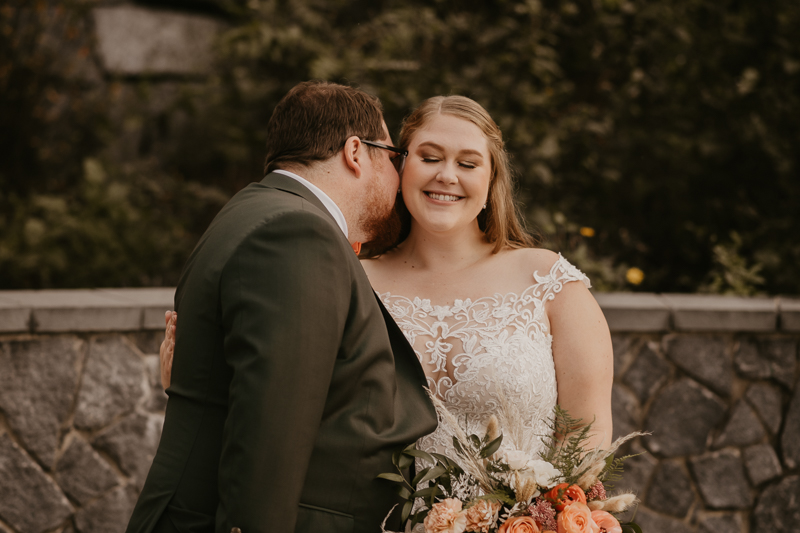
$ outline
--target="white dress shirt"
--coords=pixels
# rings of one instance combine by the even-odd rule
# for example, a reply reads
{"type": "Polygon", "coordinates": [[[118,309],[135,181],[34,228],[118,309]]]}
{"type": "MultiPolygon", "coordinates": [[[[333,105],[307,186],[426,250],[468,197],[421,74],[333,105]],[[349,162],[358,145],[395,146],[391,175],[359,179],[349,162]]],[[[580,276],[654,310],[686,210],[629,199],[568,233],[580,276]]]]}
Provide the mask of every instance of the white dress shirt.
{"type": "Polygon", "coordinates": [[[279,169],[273,171],[287,176],[299,182],[313,193],[323,204],[332,216],[346,237],[348,236],[348,229],[345,217],[334,201],[321,189],[302,177],[286,170],[279,169]]]}

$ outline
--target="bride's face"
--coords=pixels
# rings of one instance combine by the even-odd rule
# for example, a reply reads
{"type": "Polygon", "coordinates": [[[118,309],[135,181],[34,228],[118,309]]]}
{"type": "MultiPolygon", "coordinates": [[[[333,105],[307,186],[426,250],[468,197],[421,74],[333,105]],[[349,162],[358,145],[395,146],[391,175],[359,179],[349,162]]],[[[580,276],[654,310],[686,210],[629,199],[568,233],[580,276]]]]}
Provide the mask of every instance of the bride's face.
{"type": "Polygon", "coordinates": [[[430,232],[446,233],[463,229],[477,224],[477,217],[487,200],[491,174],[491,161],[486,138],[478,127],[471,122],[451,115],[440,114],[432,117],[423,128],[419,129],[410,140],[408,157],[403,174],[401,185],[404,201],[413,219],[412,230],[416,225],[430,232]]]}

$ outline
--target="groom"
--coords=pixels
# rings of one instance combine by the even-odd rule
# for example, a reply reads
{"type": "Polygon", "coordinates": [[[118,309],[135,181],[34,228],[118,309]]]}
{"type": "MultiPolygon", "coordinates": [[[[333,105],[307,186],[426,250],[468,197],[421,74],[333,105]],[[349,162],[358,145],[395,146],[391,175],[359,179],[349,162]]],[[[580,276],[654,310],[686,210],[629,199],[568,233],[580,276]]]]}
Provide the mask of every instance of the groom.
{"type": "Polygon", "coordinates": [[[128,533],[205,532],[229,533],[336,532],[375,533],[397,498],[391,485],[375,478],[379,473],[392,471],[391,452],[436,429],[436,415],[424,392],[425,376],[409,344],[377,299],[350,243],[375,240],[390,228],[399,177],[392,160],[391,144],[379,100],[359,90],[325,82],[306,82],[293,88],[276,107],[267,128],[267,177],[236,194],[213,221],[188,260],[176,292],[175,309],[181,315],[162,439],[146,482],[127,529],[128,533]]]}

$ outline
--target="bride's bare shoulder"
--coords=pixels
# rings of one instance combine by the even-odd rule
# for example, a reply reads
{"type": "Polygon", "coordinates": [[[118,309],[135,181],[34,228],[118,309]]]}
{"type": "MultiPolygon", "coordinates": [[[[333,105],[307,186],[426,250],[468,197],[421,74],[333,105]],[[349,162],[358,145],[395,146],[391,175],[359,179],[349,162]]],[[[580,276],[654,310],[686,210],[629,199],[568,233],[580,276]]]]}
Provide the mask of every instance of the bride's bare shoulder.
{"type": "Polygon", "coordinates": [[[548,272],[560,257],[559,254],[543,248],[521,248],[519,249],[512,249],[507,251],[508,260],[514,263],[515,269],[532,275],[535,271],[542,275],[548,272]]]}

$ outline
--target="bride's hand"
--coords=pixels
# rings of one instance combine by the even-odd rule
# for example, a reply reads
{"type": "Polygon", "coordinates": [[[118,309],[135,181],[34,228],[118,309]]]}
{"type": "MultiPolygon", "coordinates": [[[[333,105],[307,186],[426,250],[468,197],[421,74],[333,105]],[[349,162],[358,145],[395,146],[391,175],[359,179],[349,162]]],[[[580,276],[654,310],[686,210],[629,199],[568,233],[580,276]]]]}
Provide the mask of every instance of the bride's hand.
{"type": "Polygon", "coordinates": [[[177,320],[177,313],[172,311],[166,311],[165,316],[165,322],[166,324],[164,341],[161,343],[159,357],[160,355],[161,382],[164,389],[169,387],[171,380],[171,373],[174,351],[177,320]]]}

